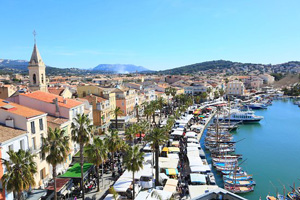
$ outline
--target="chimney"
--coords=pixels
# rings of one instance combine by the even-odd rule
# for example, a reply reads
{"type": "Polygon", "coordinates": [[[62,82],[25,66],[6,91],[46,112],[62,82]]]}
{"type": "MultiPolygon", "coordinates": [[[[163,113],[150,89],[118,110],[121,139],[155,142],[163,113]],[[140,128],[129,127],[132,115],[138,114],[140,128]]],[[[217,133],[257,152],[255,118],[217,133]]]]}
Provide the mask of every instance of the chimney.
{"type": "Polygon", "coordinates": [[[64,98],[63,101],[64,104],[67,104],[67,99],[64,98]]]}
{"type": "Polygon", "coordinates": [[[56,104],[55,105],[56,110],[55,115],[57,117],[59,117],[59,111],[58,98],[56,98],[52,101],[56,104]]]}
{"type": "Polygon", "coordinates": [[[8,117],[5,121],[5,125],[8,127],[10,127],[14,128],[14,120],[10,117],[8,117]]]}

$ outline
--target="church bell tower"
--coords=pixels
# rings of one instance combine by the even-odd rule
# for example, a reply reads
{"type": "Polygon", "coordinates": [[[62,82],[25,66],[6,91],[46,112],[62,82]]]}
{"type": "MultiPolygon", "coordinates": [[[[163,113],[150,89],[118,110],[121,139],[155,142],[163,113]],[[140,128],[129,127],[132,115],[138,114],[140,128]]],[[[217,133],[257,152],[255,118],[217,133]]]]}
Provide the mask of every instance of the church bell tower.
{"type": "Polygon", "coordinates": [[[41,57],[37,47],[36,42],[35,36],[36,34],[34,30],[34,46],[30,61],[28,66],[30,83],[29,87],[31,91],[35,91],[40,90],[44,92],[47,92],[46,76],[45,69],[46,67],[41,57]]]}

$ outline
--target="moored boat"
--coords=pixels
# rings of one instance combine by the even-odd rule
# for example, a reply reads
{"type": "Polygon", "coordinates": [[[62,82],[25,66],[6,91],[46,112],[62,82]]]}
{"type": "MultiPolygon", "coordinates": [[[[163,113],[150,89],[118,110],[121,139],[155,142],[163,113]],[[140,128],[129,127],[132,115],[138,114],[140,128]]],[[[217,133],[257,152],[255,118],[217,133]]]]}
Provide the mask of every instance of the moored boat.
{"type": "Polygon", "coordinates": [[[252,186],[245,187],[235,186],[225,185],[225,189],[231,192],[236,193],[246,193],[254,191],[254,187],[252,186]]]}

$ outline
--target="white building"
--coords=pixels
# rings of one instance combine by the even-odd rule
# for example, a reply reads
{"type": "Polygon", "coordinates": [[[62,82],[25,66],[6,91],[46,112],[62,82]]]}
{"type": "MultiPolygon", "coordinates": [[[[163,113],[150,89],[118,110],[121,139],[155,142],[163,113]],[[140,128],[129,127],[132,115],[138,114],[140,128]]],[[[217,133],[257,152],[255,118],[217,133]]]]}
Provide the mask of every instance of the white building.
{"type": "Polygon", "coordinates": [[[259,75],[259,77],[263,79],[264,83],[269,85],[274,83],[275,79],[274,77],[268,74],[262,74],[264,75],[259,75]]]}
{"type": "MultiPolygon", "coordinates": [[[[4,125],[0,125],[0,158],[7,160],[9,160],[9,156],[7,152],[10,150],[17,152],[19,149],[23,149],[24,151],[28,150],[28,132],[26,131],[11,127],[12,125],[13,127],[13,120],[11,119],[7,119],[9,120],[6,120],[4,125]]],[[[2,198],[0,193],[0,197],[2,199],[4,195],[6,200],[13,200],[13,192],[7,193],[7,191],[3,191],[3,186],[0,180],[0,189],[1,191],[2,189],[2,198]]],[[[2,165],[3,170],[0,170],[0,178],[1,180],[2,174],[6,172],[5,166],[0,163],[0,165],[2,165]]]]}

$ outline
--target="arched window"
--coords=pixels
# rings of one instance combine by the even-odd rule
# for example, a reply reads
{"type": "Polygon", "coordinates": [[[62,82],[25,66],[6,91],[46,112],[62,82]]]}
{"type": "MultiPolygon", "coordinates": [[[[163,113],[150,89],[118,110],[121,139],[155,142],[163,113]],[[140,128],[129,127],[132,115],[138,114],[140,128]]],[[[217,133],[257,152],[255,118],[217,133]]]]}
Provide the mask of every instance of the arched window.
{"type": "Polygon", "coordinates": [[[41,74],[41,82],[44,83],[44,76],[45,75],[41,74]]]}
{"type": "Polygon", "coordinates": [[[33,84],[36,84],[36,74],[33,74],[33,84]]]}

